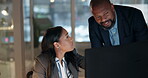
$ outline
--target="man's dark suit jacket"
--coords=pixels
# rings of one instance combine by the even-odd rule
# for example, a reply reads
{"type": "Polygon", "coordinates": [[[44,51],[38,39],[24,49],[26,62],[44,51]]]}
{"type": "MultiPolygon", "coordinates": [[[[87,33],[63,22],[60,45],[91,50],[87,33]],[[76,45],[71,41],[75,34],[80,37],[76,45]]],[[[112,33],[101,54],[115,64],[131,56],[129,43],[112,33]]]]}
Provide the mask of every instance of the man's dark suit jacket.
{"type": "MultiPolygon", "coordinates": [[[[148,32],[147,25],[145,21],[141,11],[135,8],[124,6],[114,5],[115,10],[117,15],[117,22],[118,20],[117,24],[118,28],[119,38],[120,45],[123,44],[125,44],[139,41],[143,40],[147,40],[148,38],[148,32]]],[[[106,46],[111,46],[111,44],[109,36],[109,31],[107,30],[105,30],[100,26],[99,25],[95,20],[93,16],[91,16],[88,21],[89,23],[89,35],[92,48],[94,48],[106,46]]]]}

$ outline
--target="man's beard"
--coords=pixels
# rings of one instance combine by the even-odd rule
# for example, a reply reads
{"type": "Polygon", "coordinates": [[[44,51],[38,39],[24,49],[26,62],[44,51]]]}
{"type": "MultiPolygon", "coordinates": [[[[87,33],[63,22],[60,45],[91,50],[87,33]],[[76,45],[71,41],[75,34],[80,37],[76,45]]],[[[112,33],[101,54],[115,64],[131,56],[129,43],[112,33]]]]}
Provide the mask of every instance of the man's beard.
{"type": "Polygon", "coordinates": [[[104,22],[101,22],[100,25],[103,29],[107,30],[111,29],[114,25],[115,24],[115,20],[112,20],[110,19],[104,22]],[[111,24],[109,27],[107,27],[102,24],[108,21],[112,23],[111,24]]]}

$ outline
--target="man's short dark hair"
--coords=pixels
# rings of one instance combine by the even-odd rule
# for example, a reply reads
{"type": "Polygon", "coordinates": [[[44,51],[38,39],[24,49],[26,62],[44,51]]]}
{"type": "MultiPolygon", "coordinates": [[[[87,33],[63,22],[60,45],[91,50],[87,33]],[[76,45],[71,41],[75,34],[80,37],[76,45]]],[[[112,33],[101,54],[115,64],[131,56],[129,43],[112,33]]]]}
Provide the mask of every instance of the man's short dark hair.
{"type": "Polygon", "coordinates": [[[104,3],[111,3],[110,0],[91,0],[90,3],[90,7],[94,7],[100,5],[104,3]]]}

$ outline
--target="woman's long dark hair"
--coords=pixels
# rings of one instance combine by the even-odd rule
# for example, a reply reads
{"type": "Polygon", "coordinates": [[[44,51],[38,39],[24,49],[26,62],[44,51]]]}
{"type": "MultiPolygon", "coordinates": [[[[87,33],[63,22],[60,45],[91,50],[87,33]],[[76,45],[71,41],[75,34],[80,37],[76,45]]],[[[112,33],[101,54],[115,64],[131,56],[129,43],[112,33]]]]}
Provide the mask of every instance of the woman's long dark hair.
{"type": "MultiPolygon", "coordinates": [[[[47,53],[48,55],[49,62],[50,66],[50,71],[49,69],[50,77],[52,75],[51,72],[53,69],[55,65],[54,66],[56,54],[55,52],[53,43],[55,42],[59,42],[59,40],[61,36],[63,29],[61,26],[56,26],[58,27],[55,27],[47,29],[42,41],[41,44],[42,53],[47,53]]],[[[78,70],[78,68],[76,62],[75,54],[73,52],[69,52],[65,54],[65,59],[67,62],[68,65],[69,63],[70,61],[77,70],[78,70]]]]}

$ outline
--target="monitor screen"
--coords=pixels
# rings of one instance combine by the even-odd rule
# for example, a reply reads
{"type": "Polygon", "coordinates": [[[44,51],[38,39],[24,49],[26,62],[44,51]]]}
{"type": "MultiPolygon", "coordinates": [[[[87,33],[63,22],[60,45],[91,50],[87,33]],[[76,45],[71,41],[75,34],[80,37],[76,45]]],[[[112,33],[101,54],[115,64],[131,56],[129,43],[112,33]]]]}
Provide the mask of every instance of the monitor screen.
{"type": "Polygon", "coordinates": [[[138,42],[130,44],[123,45],[119,46],[108,47],[96,48],[90,48],[85,50],[85,58],[86,66],[85,75],[86,77],[84,78],[148,78],[148,45],[148,41],[141,41],[143,42],[138,42]]]}

